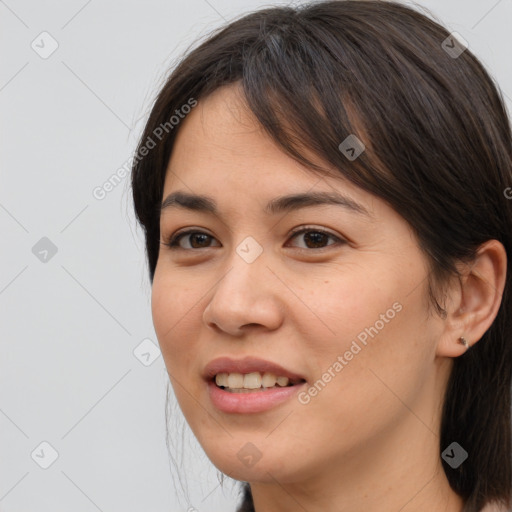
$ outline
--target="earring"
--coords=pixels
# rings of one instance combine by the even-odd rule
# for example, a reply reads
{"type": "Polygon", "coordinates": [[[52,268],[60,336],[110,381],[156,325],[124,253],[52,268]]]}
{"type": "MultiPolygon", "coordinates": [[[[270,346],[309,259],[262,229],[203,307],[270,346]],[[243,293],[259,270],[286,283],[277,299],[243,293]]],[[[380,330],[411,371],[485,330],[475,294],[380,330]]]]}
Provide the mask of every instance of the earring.
{"type": "Polygon", "coordinates": [[[464,336],[461,336],[458,341],[459,341],[460,344],[462,344],[468,349],[470,345],[464,336]]]}

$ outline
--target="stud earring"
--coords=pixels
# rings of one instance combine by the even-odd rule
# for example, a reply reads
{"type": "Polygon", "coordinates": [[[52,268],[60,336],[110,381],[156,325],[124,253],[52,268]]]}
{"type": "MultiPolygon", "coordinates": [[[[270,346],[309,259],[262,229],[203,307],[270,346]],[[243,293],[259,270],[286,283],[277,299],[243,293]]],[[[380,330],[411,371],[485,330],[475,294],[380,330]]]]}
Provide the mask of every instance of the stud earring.
{"type": "Polygon", "coordinates": [[[468,349],[470,345],[464,336],[461,336],[458,341],[459,341],[460,344],[462,344],[468,349]]]}

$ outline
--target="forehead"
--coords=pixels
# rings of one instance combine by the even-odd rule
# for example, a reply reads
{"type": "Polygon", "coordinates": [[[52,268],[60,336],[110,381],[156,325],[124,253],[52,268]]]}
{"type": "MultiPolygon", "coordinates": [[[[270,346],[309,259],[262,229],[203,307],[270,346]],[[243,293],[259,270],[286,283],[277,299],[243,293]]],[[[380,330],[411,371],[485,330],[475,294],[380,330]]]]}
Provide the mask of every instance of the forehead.
{"type": "Polygon", "coordinates": [[[199,100],[198,104],[181,123],[174,145],[169,166],[175,172],[173,163],[178,162],[177,169],[186,165],[195,168],[208,162],[211,169],[228,169],[237,166],[242,169],[258,164],[261,173],[265,173],[265,167],[260,164],[265,160],[269,163],[278,162],[282,165],[291,160],[266,133],[246,104],[237,86],[229,85],[218,89],[204,99],[199,100]]]}
{"type": "MultiPolygon", "coordinates": [[[[312,186],[322,178],[332,176],[334,182],[345,181],[341,173],[324,164],[325,172],[316,172],[298,162],[290,156],[270,138],[248,107],[237,85],[233,84],[218,89],[206,98],[200,100],[197,105],[180,124],[167,169],[166,189],[177,180],[176,186],[183,185],[187,177],[195,183],[207,182],[212,185],[218,179],[225,179],[229,175],[231,179],[238,177],[246,187],[251,183],[273,182],[275,187],[279,181],[288,186],[298,181],[312,186]]],[[[305,149],[304,154],[314,161],[320,160],[305,149]]]]}
{"type": "Polygon", "coordinates": [[[353,213],[359,213],[371,220],[375,197],[351,183],[337,170],[306,152],[307,157],[325,167],[325,172],[314,171],[294,159],[273,141],[258,122],[247,106],[238,88],[231,84],[217,90],[198,104],[181,123],[167,169],[162,202],[162,211],[180,208],[218,214],[225,204],[227,209],[238,211],[250,202],[256,200],[264,214],[276,214],[308,206],[336,204],[353,213]]]}

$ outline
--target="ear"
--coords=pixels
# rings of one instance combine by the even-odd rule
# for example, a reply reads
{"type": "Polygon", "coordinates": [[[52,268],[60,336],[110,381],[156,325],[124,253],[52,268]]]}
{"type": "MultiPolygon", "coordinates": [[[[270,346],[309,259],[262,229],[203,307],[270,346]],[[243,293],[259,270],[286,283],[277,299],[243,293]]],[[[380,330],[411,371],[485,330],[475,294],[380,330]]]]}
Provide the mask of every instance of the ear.
{"type": "Polygon", "coordinates": [[[463,336],[468,342],[470,347],[479,341],[492,324],[499,310],[506,280],[507,264],[507,255],[504,247],[498,240],[489,240],[480,246],[474,260],[462,269],[460,280],[454,280],[448,292],[447,315],[444,321],[444,328],[437,346],[436,354],[440,356],[456,357],[461,355],[468,349],[458,341],[463,336]]]}

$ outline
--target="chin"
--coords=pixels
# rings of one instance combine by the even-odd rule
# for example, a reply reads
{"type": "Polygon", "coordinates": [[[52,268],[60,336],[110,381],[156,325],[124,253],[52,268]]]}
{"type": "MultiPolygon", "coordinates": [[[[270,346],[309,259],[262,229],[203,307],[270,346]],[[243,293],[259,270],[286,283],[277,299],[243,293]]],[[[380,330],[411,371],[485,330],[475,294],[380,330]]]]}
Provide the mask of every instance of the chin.
{"type": "MultiPolygon", "coordinates": [[[[249,441],[246,437],[233,437],[222,446],[218,441],[201,445],[207,456],[216,468],[231,478],[241,481],[269,483],[275,483],[276,479],[283,482],[295,481],[300,476],[301,470],[304,466],[304,461],[300,459],[295,460],[288,451],[276,449],[284,445],[276,438],[275,443],[266,442],[263,448],[265,434],[258,446],[257,436],[253,436],[254,442],[249,441]],[[292,472],[290,468],[296,468],[292,472]]],[[[294,453],[300,455],[297,450],[293,449],[294,453]]]]}

